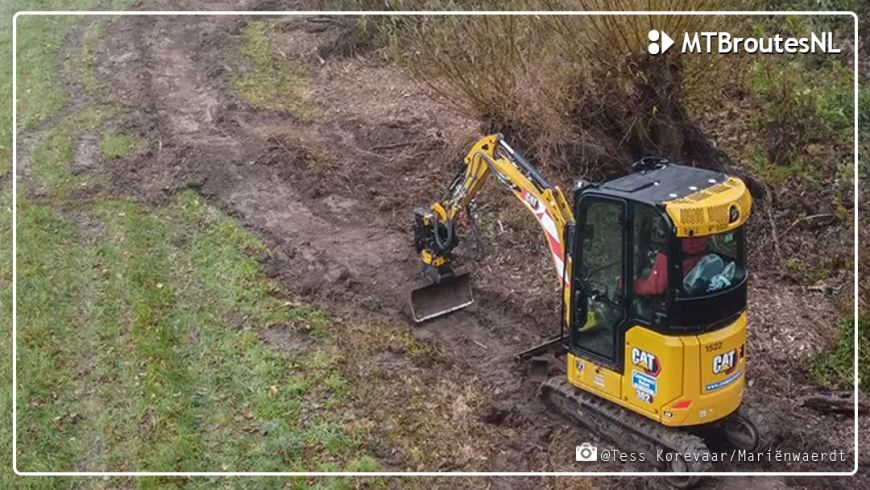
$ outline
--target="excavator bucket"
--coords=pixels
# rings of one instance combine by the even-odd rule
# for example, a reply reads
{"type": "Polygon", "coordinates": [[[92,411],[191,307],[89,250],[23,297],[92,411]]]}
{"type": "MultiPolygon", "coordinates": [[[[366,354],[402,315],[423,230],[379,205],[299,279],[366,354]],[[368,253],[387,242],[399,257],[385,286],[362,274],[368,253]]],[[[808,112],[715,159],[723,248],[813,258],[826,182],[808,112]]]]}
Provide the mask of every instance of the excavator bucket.
{"type": "Polygon", "coordinates": [[[420,323],[458,310],[470,306],[474,301],[470,285],[470,276],[466,271],[442,278],[436,282],[424,276],[411,292],[411,310],[415,322],[420,323]]]}

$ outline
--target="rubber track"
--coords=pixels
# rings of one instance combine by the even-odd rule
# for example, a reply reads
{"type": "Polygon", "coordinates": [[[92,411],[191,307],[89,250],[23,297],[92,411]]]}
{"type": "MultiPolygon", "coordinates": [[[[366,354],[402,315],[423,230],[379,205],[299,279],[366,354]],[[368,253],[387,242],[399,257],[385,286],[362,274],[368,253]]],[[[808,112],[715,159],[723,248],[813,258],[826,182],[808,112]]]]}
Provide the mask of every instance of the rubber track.
{"type": "Polygon", "coordinates": [[[541,394],[547,402],[559,412],[574,419],[587,426],[603,437],[610,440],[626,451],[645,452],[647,462],[659,467],[664,467],[668,463],[656,461],[656,452],[660,449],[667,452],[699,454],[708,453],[707,461],[702,458],[686,461],[687,467],[685,471],[698,472],[710,470],[709,451],[701,437],[672,428],[666,427],[620,406],[571,385],[564,376],[551,377],[541,385],[541,394]]]}

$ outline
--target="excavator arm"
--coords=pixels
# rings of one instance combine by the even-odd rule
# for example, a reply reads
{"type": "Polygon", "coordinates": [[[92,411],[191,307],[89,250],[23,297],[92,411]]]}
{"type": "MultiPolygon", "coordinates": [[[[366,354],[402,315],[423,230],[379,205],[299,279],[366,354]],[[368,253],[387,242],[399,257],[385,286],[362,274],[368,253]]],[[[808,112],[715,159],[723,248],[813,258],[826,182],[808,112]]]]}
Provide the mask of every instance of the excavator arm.
{"type": "Polygon", "coordinates": [[[543,230],[559,282],[565,285],[565,295],[571,294],[566,263],[565,226],[574,221],[571,210],[561,190],[547,181],[524,157],[509,146],[499,134],[482,137],[465,156],[465,167],[455,176],[441,200],[428,207],[415,209],[415,246],[421,257],[424,267],[424,280],[412,293],[412,308],[416,322],[420,322],[470,305],[473,301],[465,272],[454,267],[452,253],[459,243],[458,224],[468,212],[469,205],[492,173],[532,213],[543,230]]]}

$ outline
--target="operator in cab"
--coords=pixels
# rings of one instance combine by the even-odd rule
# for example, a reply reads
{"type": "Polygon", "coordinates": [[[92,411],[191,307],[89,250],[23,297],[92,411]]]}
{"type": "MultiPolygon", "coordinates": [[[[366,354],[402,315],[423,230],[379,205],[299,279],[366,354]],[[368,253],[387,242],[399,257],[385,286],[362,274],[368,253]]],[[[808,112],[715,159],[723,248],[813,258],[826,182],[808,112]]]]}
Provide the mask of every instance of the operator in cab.
{"type": "MultiPolygon", "coordinates": [[[[715,292],[729,287],[733,282],[737,274],[736,251],[728,253],[728,244],[734,240],[733,232],[705,237],[695,237],[679,238],[682,255],[683,290],[691,295],[698,295],[715,292]],[[708,242],[713,242],[712,248],[708,242]]],[[[634,279],[633,287],[636,294],[646,296],[658,296],[664,294],[668,285],[668,258],[665,251],[666,241],[650,241],[661,247],[650,252],[648,265],[639,276],[634,279]]]]}

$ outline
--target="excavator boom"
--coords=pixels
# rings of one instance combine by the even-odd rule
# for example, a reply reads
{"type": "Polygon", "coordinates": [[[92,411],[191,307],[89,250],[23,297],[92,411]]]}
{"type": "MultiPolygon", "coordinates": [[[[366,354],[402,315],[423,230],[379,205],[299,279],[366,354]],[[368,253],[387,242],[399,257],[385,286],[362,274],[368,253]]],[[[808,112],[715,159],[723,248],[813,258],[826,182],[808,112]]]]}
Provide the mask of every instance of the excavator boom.
{"type": "Polygon", "coordinates": [[[411,302],[412,314],[417,323],[467,307],[474,302],[467,273],[454,267],[453,251],[459,243],[458,227],[463,218],[470,217],[469,206],[490,174],[494,174],[534,216],[543,230],[553,261],[559,283],[565,285],[565,295],[570,294],[565,256],[565,226],[573,221],[571,210],[561,190],[547,181],[523,156],[508,145],[499,134],[482,137],[472,148],[464,159],[465,165],[453,179],[442,199],[429,207],[415,209],[415,246],[423,262],[423,278],[412,291],[411,302]]]}

